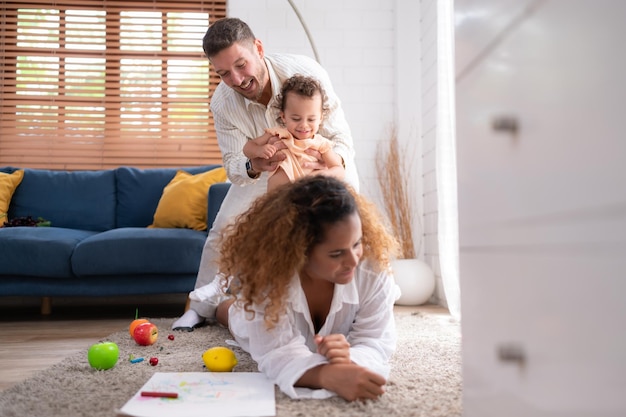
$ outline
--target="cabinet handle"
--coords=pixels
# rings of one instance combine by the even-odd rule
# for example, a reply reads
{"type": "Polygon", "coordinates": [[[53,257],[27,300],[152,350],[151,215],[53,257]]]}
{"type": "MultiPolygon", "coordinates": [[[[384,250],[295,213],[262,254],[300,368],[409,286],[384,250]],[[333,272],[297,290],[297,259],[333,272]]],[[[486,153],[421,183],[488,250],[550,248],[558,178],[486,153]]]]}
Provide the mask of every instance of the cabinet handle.
{"type": "Polygon", "coordinates": [[[497,132],[509,133],[513,135],[517,135],[519,128],[519,123],[517,118],[513,116],[496,116],[492,122],[492,128],[497,132]]]}
{"type": "Polygon", "coordinates": [[[520,366],[524,365],[526,361],[526,355],[524,350],[521,344],[517,343],[506,343],[499,346],[497,351],[500,361],[505,362],[511,362],[516,364],[520,366]]]}

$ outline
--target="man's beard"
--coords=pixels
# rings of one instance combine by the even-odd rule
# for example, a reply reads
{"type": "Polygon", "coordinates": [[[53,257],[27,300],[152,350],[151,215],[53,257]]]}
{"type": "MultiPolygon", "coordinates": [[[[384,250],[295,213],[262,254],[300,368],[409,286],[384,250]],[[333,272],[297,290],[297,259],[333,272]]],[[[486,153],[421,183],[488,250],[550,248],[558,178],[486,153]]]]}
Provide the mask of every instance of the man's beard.
{"type": "MultiPolygon", "coordinates": [[[[255,102],[259,102],[263,94],[266,85],[262,85],[263,79],[264,81],[267,75],[267,70],[265,67],[264,62],[261,62],[261,65],[260,70],[255,76],[256,81],[258,86],[258,88],[255,95],[253,99],[255,102]]],[[[269,84],[269,80],[268,78],[268,82],[269,84]]]]}

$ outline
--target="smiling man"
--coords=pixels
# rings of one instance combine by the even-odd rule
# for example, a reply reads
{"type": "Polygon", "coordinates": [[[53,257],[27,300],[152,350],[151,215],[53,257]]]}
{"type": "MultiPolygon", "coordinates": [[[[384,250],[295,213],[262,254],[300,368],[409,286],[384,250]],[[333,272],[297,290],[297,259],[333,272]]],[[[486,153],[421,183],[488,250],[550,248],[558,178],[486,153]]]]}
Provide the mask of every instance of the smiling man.
{"type": "MultiPolygon", "coordinates": [[[[217,21],[208,28],[203,40],[203,49],[221,80],[212,97],[210,104],[224,167],[232,184],[210,231],[204,248],[195,288],[207,286],[200,294],[195,294],[187,312],[172,324],[174,329],[190,331],[204,322],[206,318],[214,318],[220,295],[219,282],[216,278],[220,231],[240,213],[247,209],[255,199],[267,191],[267,172],[275,170],[285,156],[280,150],[271,159],[247,159],[243,153],[243,146],[248,140],[262,136],[267,128],[275,125],[279,117],[279,112],[274,103],[284,81],[296,74],[310,76],[319,80],[328,98],[329,111],[319,132],[334,143],[334,151],[342,158],[346,171],[346,181],[358,190],[359,183],[354,157],[353,139],[339,99],[335,93],[327,73],[317,62],[306,56],[286,54],[265,54],[263,43],[256,38],[248,25],[238,18],[226,18],[217,21]]],[[[306,168],[321,170],[327,169],[319,152],[308,150],[319,162],[309,162],[306,168]]],[[[284,144],[276,142],[277,148],[284,148],[284,144]]]]}

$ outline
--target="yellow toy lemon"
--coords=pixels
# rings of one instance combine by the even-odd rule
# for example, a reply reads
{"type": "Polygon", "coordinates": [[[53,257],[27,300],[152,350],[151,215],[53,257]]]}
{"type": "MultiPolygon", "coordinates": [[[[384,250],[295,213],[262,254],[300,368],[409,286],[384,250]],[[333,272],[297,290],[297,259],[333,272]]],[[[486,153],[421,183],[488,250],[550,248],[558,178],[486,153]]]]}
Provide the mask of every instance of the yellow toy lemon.
{"type": "Polygon", "coordinates": [[[214,372],[230,372],[238,363],[236,356],[233,351],[228,348],[219,346],[208,349],[204,352],[202,356],[203,361],[209,371],[214,372]]]}

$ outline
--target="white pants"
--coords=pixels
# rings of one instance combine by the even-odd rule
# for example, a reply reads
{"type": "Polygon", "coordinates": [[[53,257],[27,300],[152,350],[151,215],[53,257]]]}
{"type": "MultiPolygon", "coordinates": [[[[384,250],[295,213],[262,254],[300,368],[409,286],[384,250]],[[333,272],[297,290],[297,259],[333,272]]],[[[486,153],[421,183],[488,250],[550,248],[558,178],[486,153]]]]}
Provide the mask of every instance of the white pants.
{"type": "MultiPolygon", "coordinates": [[[[217,214],[204,246],[196,282],[194,288],[198,288],[208,284],[213,281],[217,274],[218,268],[217,262],[219,254],[219,237],[222,230],[238,215],[246,210],[254,200],[265,193],[267,188],[267,174],[263,174],[259,180],[253,184],[242,186],[232,184],[223,201],[220,209],[217,214]]],[[[210,314],[208,313],[201,302],[191,301],[190,308],[195,311],[201,316],[205,317],[210,314]]]]}

